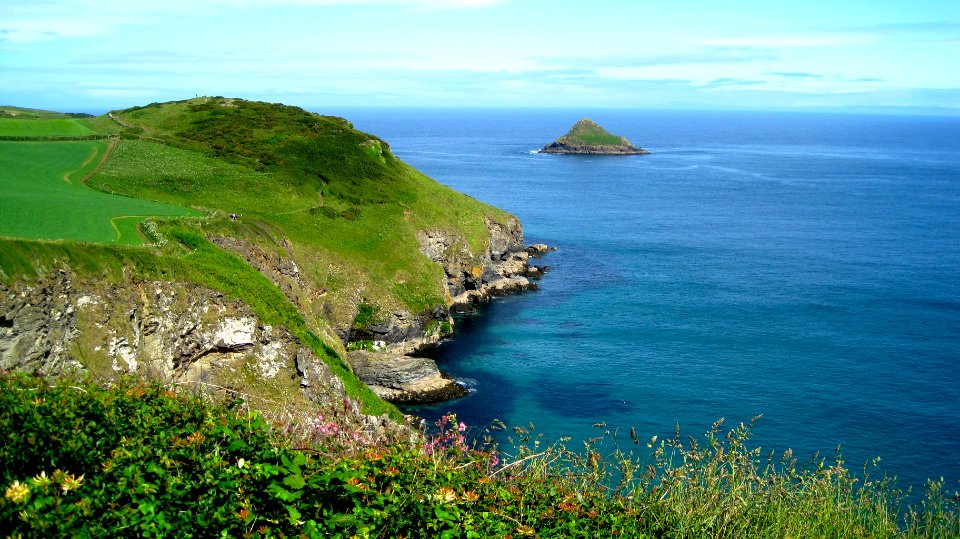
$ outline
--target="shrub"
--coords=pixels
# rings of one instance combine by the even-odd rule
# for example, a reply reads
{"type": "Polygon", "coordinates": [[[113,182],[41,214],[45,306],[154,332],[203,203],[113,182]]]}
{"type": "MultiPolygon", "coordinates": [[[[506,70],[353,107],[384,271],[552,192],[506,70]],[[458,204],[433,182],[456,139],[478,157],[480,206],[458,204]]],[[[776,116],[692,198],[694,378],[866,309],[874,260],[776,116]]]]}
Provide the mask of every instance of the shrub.
{"type": "Polygon", "coordinates": [[[127,379],[108,387],[82,379],[59,379],[4,373],[0,378],[0,529],[11,536],[357,537],[952,537],[960,535],[957,496],[948,496],[941,481],[931,482],[925,499],[901,512],[903,496],[888,479],[876,480],[867,472],[856,478],[838,458],[831,464],[819,459],[800,467],[790,453],[765,459],[747,446],[749,427],[741,425],[723,434],[720,421],[702,438],[652,440],[641,454],[623,451],[604,433],[576,452],[533,435],[533,425],[513,430],[519,439],[505,453],[489,443],[468,441],[475,434],[452,414],[440,419],[421,444],[391,444],[364,430],[349,429],[337,414],[296,423],[269,421],[237,401],[217,404],[197,395],[178,395],[158,385],[127,379]]]}

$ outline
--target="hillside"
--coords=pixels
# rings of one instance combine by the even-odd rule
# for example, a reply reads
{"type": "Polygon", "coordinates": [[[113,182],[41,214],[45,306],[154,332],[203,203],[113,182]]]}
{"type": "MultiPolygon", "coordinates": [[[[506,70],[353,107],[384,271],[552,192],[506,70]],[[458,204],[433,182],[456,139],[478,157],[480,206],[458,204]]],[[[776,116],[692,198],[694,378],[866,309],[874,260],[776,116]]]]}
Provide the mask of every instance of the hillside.
{"type": "Polygon", "coordinates": [[[556,154],[622,155],[636,155],[650,153],[645,149],[633,146],[628,139],[610,133],[596,123],[585,117],[579,121],[565,134],[552,143],[544,146],[539,153],[556,154]]]}
{"type": "Polygon", "coordinates": [[[86,370],[105,377],[129,372],[241,394],[272,408],[294,405],[306,411],[341,401],[344,390],[365,414],[398,416],[353,375],[347,348],[366,349],[363,373],[375,380],[378,393],[402,400],[451,390],[432,362],[404,356],[435,343],[452,332],[451,306],[494,294],[528,287],[520,223],[508,214],[438,184],[396,158],[385,141],[354,129],[346,119],[318,115],[295,107],[215,97],[146,105],[91,119],[34,114],[32,118],[0,118],[0,133],[15,133],[0,163],[1,205],[26,215],[24,222],[0,220],[0,266],[5,302],[0,317],[0,368],[86,370]],[[103,214],[98,218],[75,203],[59,209],[55,218],[28,220],[63,198],[65,192],[93,203],[103,214]],[[87,218],[128,230],[100,236],[85,236],[87,218]],[[48,170],[24,171],[32,151],[60,163],[48,170]],[[80,135],[106,139],[102,141],[73,140],[80,135]]]}

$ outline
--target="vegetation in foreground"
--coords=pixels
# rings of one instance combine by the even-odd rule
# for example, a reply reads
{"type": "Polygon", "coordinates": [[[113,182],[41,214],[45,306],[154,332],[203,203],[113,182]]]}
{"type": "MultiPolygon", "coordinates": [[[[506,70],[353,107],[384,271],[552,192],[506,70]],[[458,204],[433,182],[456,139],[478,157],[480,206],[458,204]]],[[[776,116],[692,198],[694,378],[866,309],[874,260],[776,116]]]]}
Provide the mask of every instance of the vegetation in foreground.
{"type": "Polygon", "coordinates": [[[317,417],[311,422],[297,424],[252,413],[240,402],[216,404],[197,396],[178,395],[158,385],[126,379],[107,387],[84,381],[4,373],[0,378],[0,528],[11,536],[346,537],[948,537],[960,535],[957,497],[948,498],[940,482],[932,482],[918,506],[902,507],[903,497],[892,482],[850,472],[839,459],[831,465],[819,459],[800,467],[790,454],[765,459],[747,445],[749,430],[742,425],[723,435],[719,423],[701,439],[651,440],[642,456],[596,443],[574,453],[559,445],[543,445],[525,429],[515,429],[520,441],[512,454],[499,454],[492,446],[468,447],[466,427],[448,415],[423,445],[387,446],[363,432],[344,432],[336,417],[317,417]]]}

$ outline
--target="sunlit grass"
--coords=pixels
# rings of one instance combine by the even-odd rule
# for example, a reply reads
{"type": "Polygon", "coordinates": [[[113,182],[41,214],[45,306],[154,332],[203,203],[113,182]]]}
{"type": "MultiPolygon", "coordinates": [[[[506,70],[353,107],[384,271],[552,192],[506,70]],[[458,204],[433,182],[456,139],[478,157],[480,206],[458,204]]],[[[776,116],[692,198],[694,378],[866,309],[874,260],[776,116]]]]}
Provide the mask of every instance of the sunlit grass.
{"type": "Polygon", "coordinates": [[[150,216],[186,216],[199,214],[185,208],[138,199],[102,193],[83,185],[80,180],[98,164],[107,148],[107,141],[49,142],[26,142],[0,141],[0,235],[27,239],[64,240],[135,245],[142,243],[135,224],[150,216]]]}

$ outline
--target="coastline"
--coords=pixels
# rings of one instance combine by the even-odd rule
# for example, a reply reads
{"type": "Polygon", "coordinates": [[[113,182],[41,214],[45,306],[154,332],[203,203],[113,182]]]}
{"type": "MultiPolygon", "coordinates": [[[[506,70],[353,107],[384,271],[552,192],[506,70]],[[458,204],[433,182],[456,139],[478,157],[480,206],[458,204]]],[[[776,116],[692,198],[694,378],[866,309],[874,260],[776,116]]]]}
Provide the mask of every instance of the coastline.
{"type": "Polygon", "coordinates": [[[349,350],[347,360],[355,374],[381,398],[394,404],[413,405],[434,404],[468,395],[468,388],[440,370],[433,359],[424,357],[424,353],[437,347],[442,341],[457,338],[453,314],[472,311],[475,305],[490,302],[494,298],[538,289],[536,282],[550,269],[546,266],[535,265],[530,262],[548,253],[552,249],[545,244],[526,245],[523,241],[522,224],[514,217],[504,224],[488,221],[490,248],[481,266],[464,255],[468,252],[460,247],[460,241],[441,232],[423,233],[420,238],[423,253],[444,267],[449,301],[445,307],[438,307],[418,317],[404,312],[394,313],[391,319],[366,330],[365,337],[375,337],[371,349],[349,350]]]}

